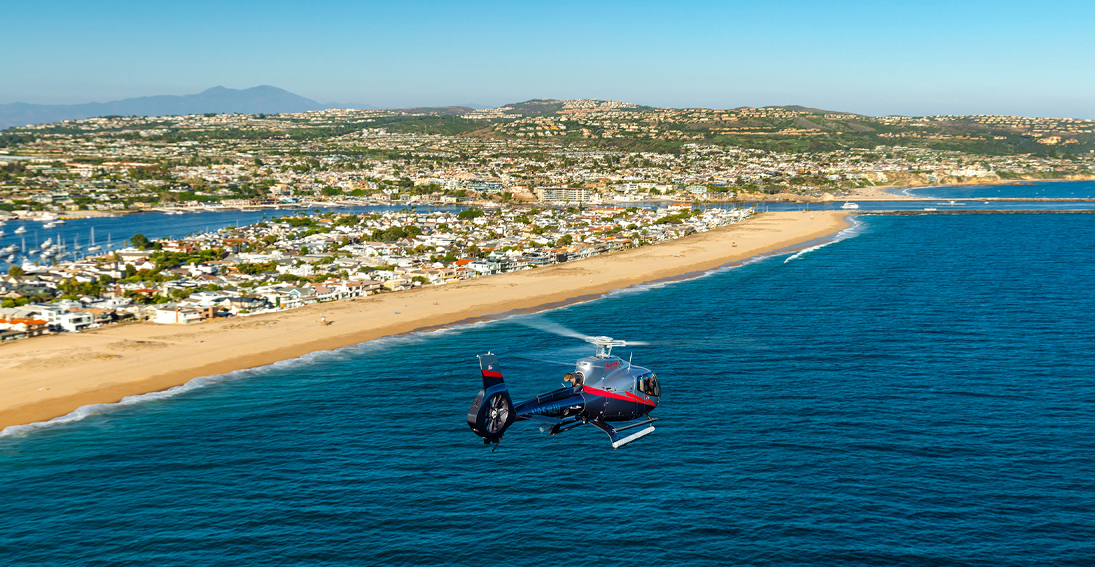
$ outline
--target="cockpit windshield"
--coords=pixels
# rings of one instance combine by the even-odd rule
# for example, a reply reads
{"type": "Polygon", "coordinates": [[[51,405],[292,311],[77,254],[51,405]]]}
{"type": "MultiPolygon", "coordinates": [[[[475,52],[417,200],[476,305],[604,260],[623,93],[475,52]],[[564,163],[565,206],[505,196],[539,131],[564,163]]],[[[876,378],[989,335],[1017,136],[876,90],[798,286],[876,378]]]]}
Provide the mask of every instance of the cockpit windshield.
{"type": "Polygon", "coordinates": [[[647,395],[656,397],[660,396],[660,387],[656,375],[653,373],[647,373],[636,378],[636,390],[647,395]]]}

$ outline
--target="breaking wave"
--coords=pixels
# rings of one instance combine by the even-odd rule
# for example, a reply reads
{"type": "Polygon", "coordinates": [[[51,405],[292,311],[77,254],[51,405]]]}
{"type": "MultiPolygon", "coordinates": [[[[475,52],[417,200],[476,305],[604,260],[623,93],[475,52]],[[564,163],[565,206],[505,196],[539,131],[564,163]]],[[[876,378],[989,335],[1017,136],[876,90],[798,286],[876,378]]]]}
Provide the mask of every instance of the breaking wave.
{"type": "Polygon", "coordinates": [[[784,260],[784,264],[800,258],[804,255],[808,253],[856,236],[862,233],[863,223],[853,216],[848,218],[851,225],[835,234],[830,240],[801,250],[793,254],[784,260]]]}

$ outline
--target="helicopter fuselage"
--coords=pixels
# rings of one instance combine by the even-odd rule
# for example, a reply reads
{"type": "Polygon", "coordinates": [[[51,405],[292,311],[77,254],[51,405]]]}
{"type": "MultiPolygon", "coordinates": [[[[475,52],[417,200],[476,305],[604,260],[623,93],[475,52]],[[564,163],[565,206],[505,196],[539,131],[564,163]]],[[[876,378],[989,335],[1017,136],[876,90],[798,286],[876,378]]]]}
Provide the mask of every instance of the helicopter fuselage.
{"type": "Polygon", "coordinates": [[[657,407],[660,400],[660,390],[655,374],[646,368],[632,365],[615,356],[602,357],[587,357],[577,361],[575,371],[566,375],[573,378],[574,385],[549,392],[515,404],[516,419],[535,419],[540,416],[562,419],[577,416],[586,420],[619,421],[631,421],[644,416],[657,407]]]}
{"type": "Polygon", "coordinates": [[[603,350],[595,356],[578,359],[573,372],[566,373],[563,380],[571,385],[517,403],[513,403],[493,353],[479,356],[484,386],[473,402],[467,416],[468,425],[488,444],[499,442],[505,431],[513,422],[525,420],[537,421],[551,426],[549,434],[554,435],[584,424],[592,424],[608,435],[614,449],[652,432],[655,419],[648,414],[659,405],[661,392],[657,377],[648,369],[633,365],[603,350]],[[613,427],[607,422],[635,422],[613,427]]]}

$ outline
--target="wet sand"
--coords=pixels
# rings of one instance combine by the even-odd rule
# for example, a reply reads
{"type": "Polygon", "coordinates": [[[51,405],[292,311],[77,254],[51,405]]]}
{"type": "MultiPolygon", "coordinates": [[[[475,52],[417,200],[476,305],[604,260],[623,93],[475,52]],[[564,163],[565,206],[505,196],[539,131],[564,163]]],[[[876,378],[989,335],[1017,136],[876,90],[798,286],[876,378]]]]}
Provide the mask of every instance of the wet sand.
{"type": "Polygon", "coordinates": [[[124,397],[167,389],[198,377],[216,375],[299,357],[311,352],[335,349],[392,335],[555,305],[639,284],[699,272],[832,235],[848,226],[844,212],[766,212],[742,223],[664,243],[553,266],[401,292],[311,305],[283,312],[211,321],[188,326],[142,322],[113,326],[76,334],[69,333],[25,340],[0,346],[0,428],[42,421],[68,414],[85,405],[116,402],[124,397]],[[331,324],[319,324],[322,316],[331,324]]]}

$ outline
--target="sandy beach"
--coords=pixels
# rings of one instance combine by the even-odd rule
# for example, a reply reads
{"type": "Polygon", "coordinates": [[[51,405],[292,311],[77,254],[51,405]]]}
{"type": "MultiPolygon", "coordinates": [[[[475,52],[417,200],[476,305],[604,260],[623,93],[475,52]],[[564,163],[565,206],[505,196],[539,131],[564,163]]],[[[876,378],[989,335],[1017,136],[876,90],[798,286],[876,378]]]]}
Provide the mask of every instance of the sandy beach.
{"type": "Polygon", "coordinates": [[[197,377],[215,375],[290,359],[315,351],[335,349],[391,335],[568,302],[638,284],[702,271],[831,235],[849,226],[843,212],[783,212],[762,214],[738,224],[669,242],[554,266],[364,298],[311,305],[277,313],[212,321],[189,326],[133,323],[84,332],[24,340],[0,346],[0,428],[43,421],[70,413],[84,405],[115,402],[126,396],[157,391],[180,385],[197,377]],[[321,316],[331,324],[320,325],[321,316]]]}

